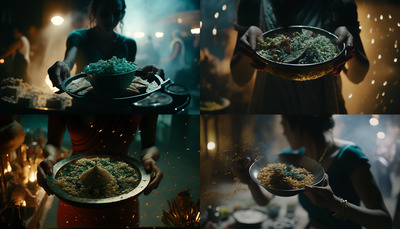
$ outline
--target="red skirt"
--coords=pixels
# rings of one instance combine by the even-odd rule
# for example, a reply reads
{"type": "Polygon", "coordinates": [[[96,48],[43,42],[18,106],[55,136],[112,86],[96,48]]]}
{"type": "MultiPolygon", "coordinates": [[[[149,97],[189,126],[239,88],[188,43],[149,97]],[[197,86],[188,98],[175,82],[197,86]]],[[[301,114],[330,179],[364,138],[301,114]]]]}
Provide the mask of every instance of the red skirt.
{"type": "Polygon", "coordinates": [[[81,228],[96,227],[94,228],[103,227],[121,228],[126,227],[137,227],[139,224],[139,199],[135,199],[131,200],[125,201],[121,204],[116,206],[96,209],[82,208],[70,205],[60,200],[58,204],[57,219],[57,226],[61,228],[79,227],[81,228]]]}

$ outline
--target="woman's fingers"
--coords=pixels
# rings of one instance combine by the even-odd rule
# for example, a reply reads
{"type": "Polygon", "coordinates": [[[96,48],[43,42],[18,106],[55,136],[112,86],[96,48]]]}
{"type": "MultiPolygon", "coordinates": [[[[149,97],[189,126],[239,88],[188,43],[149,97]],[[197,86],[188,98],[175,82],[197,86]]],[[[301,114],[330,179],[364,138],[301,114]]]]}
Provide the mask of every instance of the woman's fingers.
{"type": "Polygon", "coordinates": [[[151,174],[151,180],[148,186],[145,188],[144,193],[146,195],[148,195],[154,189],[158,188],[159,185],[163,177],[163,173],[159,168],[155,161],[153,160],[148,160],[144,161],[144,167],[146,171],[146,172],[151,174]]]}

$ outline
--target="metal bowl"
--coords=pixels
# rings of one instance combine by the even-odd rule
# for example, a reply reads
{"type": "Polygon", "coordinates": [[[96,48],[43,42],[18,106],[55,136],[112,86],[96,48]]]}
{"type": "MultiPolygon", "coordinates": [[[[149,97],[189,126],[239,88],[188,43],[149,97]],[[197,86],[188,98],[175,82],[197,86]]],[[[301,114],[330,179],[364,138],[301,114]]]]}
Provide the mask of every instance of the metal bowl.
{"type": "Polygon", "coordinates": [[[242,210],[238,210],[234,212],[233,212],[232,216],[235,220],[238,225],[242,227],[252,227],[257,228],[255,227],[260,227],[263,222],[268,219],[267,215],[263,212],[259,210],[253,209],[246,209],[242,210]]]}
{"type": "Polygon", "coordinates": [[[53,175],[47,176],[46,180],[47,184],[57,197],[67,203],[75,206],[87,208],[98,208],[108,206],[112,206],[120,204],[120,203],[129,199],[135,198],[146,188],[150,181],[150,174],[147,174],[142,164],[137,160],[127,156],[111,155],[106,154],[90,153],[86,153],[82,154],[78,154],[62,160],[56,163],[53,168],[53,175]],[[95,157],[108,158],[124,162],[135,168],[140,174],[140,182],[131,192],[112,197],[100,199],[96,199],[79,197],[71,195],[65,192],[56,184],[55,180],[58,176],[62,168],[69,164],[74,163],[78,160],[82,158],[93,158],[95,157]]]}
{"type": "Polygon", "coordinates": [[[260,170],[269,164],[276,163],[285,163],[290,164],[297,167],[301,167],[306,169],[314,175],[315,180],[312,186],[321,183],[324,178],[324,174],[325,172],[322,166],[318,162],[311,158],[307,156],[296,154],[273,154],[262,158],[256,161],[250,166],[249,171],[250,175],[254,182],[265,188],[266,190],[275,195],[280,196],[292,196],[304,191],[304,188],[300,189],[285,190],[281,189],[277,189],[271,188],[265,185],[261,184],[257,177],[260,170]]]}
{"type": "MultiPolygon", "coordinates": [[[[345,55],[345,44],[343,43],[339,46],[337,46],[339,52],[333,59],[323,62],[319,63],[307,64],[298,64],[278,62],[273,61],[262,56],[257,53],[257,51],[255,55],[258,60],[266,64],[266,71],[275,76],[288,80],[300,81],[304,81],[313,80],[321,77],[327,74],[332,71],[337,64],[341,62],[345,55]]],[[[330,39],[332,43],[336,45],[335,41],[339,38],[336,35],[325,30],[320,28],[309,26],[290,26],[286,27],[282,27],[278,28],[268,31],[263,34],[264,38],[268,37],[275,38],[278,34],[298,32],[302,33],[302,29],[306,29],[311,31],[317,34],[323,35],[329,39],[330,39]]]]}
{"type": "Polygon", "coordinates": [[[87,77],[93,87],[94,90],[99,93],[117,93],[123,91],[127,88],[129,87],[133,80],[139,67],[136,64],[132,63],[130,63],[135,65],[136,69],[132,71],[119,74],[105,75],[101,75],[87,74],[87,77]]]}

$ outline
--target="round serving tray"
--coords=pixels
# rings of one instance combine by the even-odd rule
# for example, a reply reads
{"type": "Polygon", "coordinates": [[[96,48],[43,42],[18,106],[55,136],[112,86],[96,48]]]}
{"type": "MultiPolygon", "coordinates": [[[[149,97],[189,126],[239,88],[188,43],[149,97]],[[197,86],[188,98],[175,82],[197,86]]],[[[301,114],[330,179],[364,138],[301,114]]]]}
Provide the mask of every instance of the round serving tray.
{"type": "Polygon", "coordinates": [[[137,160],[133,158],[127,156],[111,155],[107,154],[91,153],[85,153],[83,154],[78,154],[62,160],[56,163],[53,168],[53,175],[47,176],[46,180],[47,184],[57,197],[63,201],[71,205],[79,207],[88,208],[98,208],[108,206],[118,205],[123,201],[130,199],[135,198],[146,188],[150,181],[150,174],[147,174],[142,164],[137,160]],[[100,199],[84,198],[71,195],[65,192],[56,184],[55,180],[58,175],[58,173],[62,168],[71,163],[73,163],[80,159],[85,158],[93,158],[95,157],[108,158],[124,162],[135,168],[140,174],[140,182],[131,192],[112,197],[100,199]]]}
{"type": "Polygon", "coordinates": [[[94,90],[93,93],[88,93],[84,95],[80,95],[72,92],[67,89],[67,86],[73,81],[83,77],[87,78],[87,74],[85,73],[80,73],[76,75],[66,79],[61,83],[61,87],[63,91],[64,91],[69,95],[74,98],[87,100],[97,102],[101,102],[105,100],[112,101],[136,101],[146,97],[156,91],[160,90],[165,83],[169,81],[167,80],[163,80],[160,76],[156,75],[154,79],[158,86],[144,93],[131,95],[122,93],[123,94],[104,94],[96,93],[94,90]]]}
{"type": "MultiPolygon", "coordinates": [[[[301,81],[305,81],[317,79],[327,74],[333,70],[336,65],[342,61],[345,55],[345,44],[343,43],[339,46],[337,46],[339,53],[333,58],[324,62],[319,63],[307,64],[298,64],[278,62],[271,60],[260,55],[256,51],[255,55],[258,60],[266,64],[266,71],[275,76],[288,80],[301,81]]],[[[280,34],[298,32],[302,33],[303,28],[304,29],[314,32],[312,33],[323,35],[329,39],[334,45],[338,38],[335,34],[320,28],[311,26],[297,25],[292,26],[281,27],[274,29],[268,31],[262,34],[264,38],[269,37],[273,38],[280,34]]]]}
{"type": "Polygon", "coordinates": [[[276,163],[285,163],[290,164],[297,167],[301,167],[306,169],[314,175],[314,182],[312,186],[320,184],[323,181],[325,172],[321,164],[316,161],[310,157],[298,154],[273,154],[262,158],[256,161],[250,166],[249,171],[250,175],[254,182],[265,188],[266,190],[275,195],[280,196],[293,196],[305,190],[304,188],[298,189],[287,190],[270,188],[266,185],[261,184],[261,183],[257,178],[259,171],[263,168],[269,164],[276,163]]]}

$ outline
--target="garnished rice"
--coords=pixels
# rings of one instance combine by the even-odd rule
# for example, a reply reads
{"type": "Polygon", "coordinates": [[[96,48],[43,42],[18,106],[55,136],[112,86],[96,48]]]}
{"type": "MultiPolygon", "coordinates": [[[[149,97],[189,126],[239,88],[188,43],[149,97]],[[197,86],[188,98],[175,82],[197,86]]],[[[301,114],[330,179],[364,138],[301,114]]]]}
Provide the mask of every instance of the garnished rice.
{"type": "Polygon", "coordinates": [[[139,184],[140,176],[136,168],[124,162],[108,158],[94,157],[96,158],[83,158],[67,165],[61,170],[58,173],[56,179],[56,184],[65,192],[74,196],[88,198],[99,199],[117,196],[132,191],[139,184]],[[96,173],[97,175],[92,177],[92,181],[90,181],[91,178],[87,176],[89,170],[95,168],[101,171],[96,173]]]}
{"type": "Polygon", "coordinates": [[[88,65],[84,68],[84,72],[91,75],[109,75],[120,74],[130,72],[138,69],[138,66],[132,62],[128,62],[125,58],[120,59],[115,56],[114,55],[111,59],[107,60],[99,60],[98,62],[92,63],[88,65]]]}
{"type": "Polygon", "coordinates": [[[260,170],[257,178],[260,182],[262,184],[271,188],[285,190],[291,190],[304,188],[304,186],[313,184],[314,180],[314,177],[312,173],[303,168],[284,163],[274,163],[268,165],[260,170]]]}
{"type": "Polygon", "coordinates": [[[299,64],[306,64],[319,63],[327,61],[334,58],[338,54],[338,50],[334,44],[325,36],[320,34],[316,34],[308,30],[303,30],[303,33],[295,32],[292,33],[278,34],[273,38],[267,36],[264,41],[257,43],[257,47],[256,52],[261,56],[267,59],[277,62],[282,62],[289,55],[299,50],[306,49],[305,53],[298,61],[299,64]]]}

